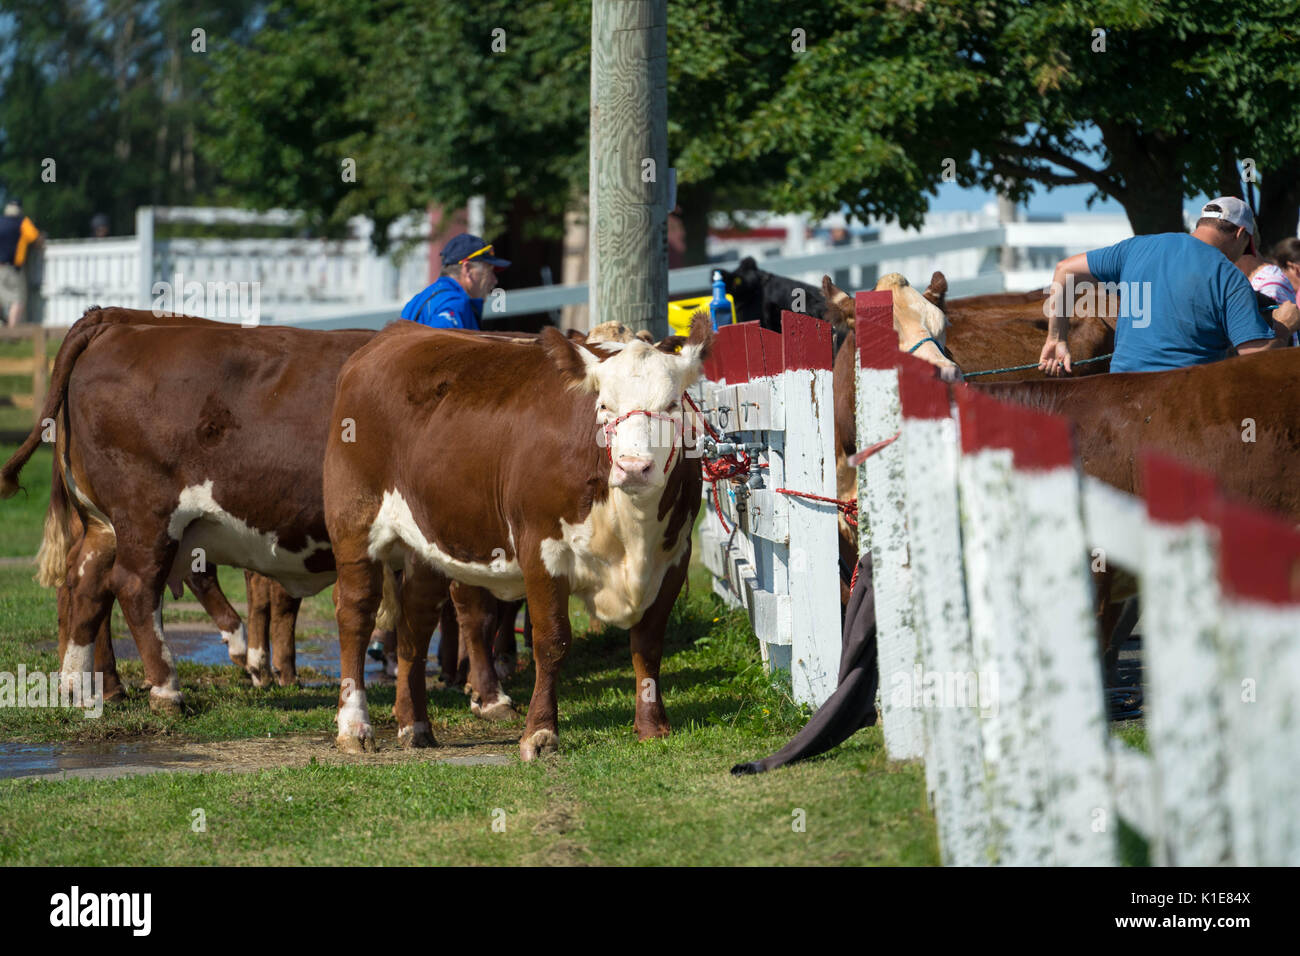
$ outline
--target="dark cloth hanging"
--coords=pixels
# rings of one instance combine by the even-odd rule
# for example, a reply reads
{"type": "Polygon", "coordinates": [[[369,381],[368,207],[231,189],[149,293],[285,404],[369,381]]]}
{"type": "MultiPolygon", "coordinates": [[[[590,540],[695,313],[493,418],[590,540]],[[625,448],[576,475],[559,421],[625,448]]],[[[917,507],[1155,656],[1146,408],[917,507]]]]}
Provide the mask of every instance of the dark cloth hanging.
{"type": "Polygon", "coordinates": [[[842,649],[837,689],[816,712],[805,727],[780,751],[759,761],[739,764],[731,768],[732,775],[755,774],[823,753],[845,740],[859,729],[874,724],[877,716],[875,701],[879,681],[876,620],[872,568],[870,552],[859,558],[856,582],[850,594],[842,632],[842,649]]]}

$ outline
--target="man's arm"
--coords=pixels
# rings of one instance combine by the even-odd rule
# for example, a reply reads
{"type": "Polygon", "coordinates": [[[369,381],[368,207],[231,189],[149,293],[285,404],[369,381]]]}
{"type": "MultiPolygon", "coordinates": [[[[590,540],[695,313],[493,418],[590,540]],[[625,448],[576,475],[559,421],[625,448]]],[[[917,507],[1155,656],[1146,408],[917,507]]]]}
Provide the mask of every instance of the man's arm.
{"type": "Polygon", "coordinates": [[[1060,260],[1055,269],[1047,305],[1049,328],[1047,338],[1040,356],[1039,368],[1049,375],[1056,375],[1073,371],[1068,345],[1069,320],[1068,313],[1073,311],[1075,302],[1067,302],[1066,291],[1067,276],[1075,277],[1071,287],[1081,282],[1096,282],[1089,268],[1086,252],[1060,260]]]}
{"type": "Polygon", "coordinates": [[[1291,335],[1300,330],[1300,310],[1294,302],[1285,302],[1273,311],[1271,321],[1274,331],[1274,337],[1249,341],[1236,346],[1236,351],[1242,355],[1258,352],[1273,348],[1289,347],[1291,335]]]}

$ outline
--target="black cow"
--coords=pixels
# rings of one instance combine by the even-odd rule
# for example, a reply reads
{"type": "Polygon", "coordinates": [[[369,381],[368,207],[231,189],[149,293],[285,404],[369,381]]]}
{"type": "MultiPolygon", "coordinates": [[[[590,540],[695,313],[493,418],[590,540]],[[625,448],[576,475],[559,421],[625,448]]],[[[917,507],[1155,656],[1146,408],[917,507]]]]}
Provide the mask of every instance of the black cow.
{"type": "Polygon", "coordinates": [[[745,257],[735,271],[720,269],[728,291],[735,300],[738,321],[758,321],[763,328],[781,332],[781,310],[790,310],[820,318],[824,317],[826,300],[818,287],[759,269],[753,257],[745,257]]]}

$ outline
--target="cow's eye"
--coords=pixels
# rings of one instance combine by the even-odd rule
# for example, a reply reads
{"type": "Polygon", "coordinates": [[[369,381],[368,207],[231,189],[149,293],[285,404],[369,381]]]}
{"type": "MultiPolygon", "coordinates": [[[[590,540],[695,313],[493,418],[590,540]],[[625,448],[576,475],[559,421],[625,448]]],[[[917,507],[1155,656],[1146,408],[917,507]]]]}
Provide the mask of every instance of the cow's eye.
{"type": "Polygon", "coordinates": [[[598,403],[598,412],[603,413],[608,412],[609,410],[608,406],[603,402],[598,403]]]}
{"type": "Polygon", "coordinates": [[[674,401],[667,406],[667,411],[671,413],[679,410],[680,406],[679,402],[674,401]]]}

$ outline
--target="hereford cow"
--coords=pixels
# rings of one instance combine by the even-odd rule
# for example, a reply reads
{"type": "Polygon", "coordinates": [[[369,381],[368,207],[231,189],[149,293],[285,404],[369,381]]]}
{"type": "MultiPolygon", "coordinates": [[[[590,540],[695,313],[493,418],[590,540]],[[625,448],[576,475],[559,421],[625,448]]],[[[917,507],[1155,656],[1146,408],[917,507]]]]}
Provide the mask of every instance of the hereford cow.
{"type": "MultiPolygon", "coordinates": [[[[700,463],[682,451],[683,391],[697,378],[713,337],[706,316],[696,313],[688,342],[678,356],[640,341],[583,346],[548,328],[537,342],[492,340],[459,331],[390,326],[348,361],[339,377],[324,467],[326,517],[338,567],[337,599],[343,682],[337,719],[339,749],[358,751],[374,748],[362,673],[365,646],[380,602],[384,567],[401,570],[397,700],[398,739],[406,746],[433,746],[423,674],[429,638],[452,580],[469,584],[460,601],[481,605],[484,589],[502,601],[527,597],[533,623],[535,686],[519,751],[525,761],[559,747],[555,680],[571,639],[568,608],[570,594],[584,599],[593,617],[630,630],[636,693],[634,726],[641,740],[670,733],[660,685],[660,662],[667,618],[688,571],[692,528],[701,497],[700,463]]],[[[492,671],[476,642],[470,644],[474,686],[492,671]]]]}
{"type": "MultiPolygon", "coordinates": [[[[209,563],[201,570],[187,569],[185,581],[219,629],[233,662],[248,671],[257,687],[266,684],[268,651],[274,644],[271,673],[284,685],[295,683],[293,632],[300,599],[289,596],[280,585],[259,575],[247,574],[251,627],[246,627],[219,587],[215,566],[209,563]]],[[[86,567],[89,558],[98,553],[98,561],[112,564],[114,537],[94,522],[88,524],[67,499],[61,456],[54,455],[50,502],[38,558],[38,582],[58,590],[60,663],[67,644],[67,624],[71,610],[70,578],[75,580],[86,567]]],[[[143,310],[91,306],[82,317],[79,327],[120,325],[230,327],[226,324],[196,317],[143,310]]],[[[124,697],[109,631],[110,616],[105,616],[95,639],[95,670],[104,674],[106,701],[124,697]]]]}
{"type": "MultiPolygon", "coordinates": [[[[333,580],[333,562],[321,507],[320,469],[334,381],[345,358],[375,334],[367,331],[314,332],[296,329],[112,324],[88,315],[71,328],[57,357],[43,417],[59,420],[56,448],[68,494],[86,524],[88,545],[69,567],[69,624],[63,668],[71,676],[94,667],[93,645],[116,596],[141,654],[154,709],[178,713],[183,703],[175,666],[163,638],[160,613],[164,587],[178,584],[200,548],[207,564],[231,564],[275,577],[297,599],[316,592],[333,580]]],[[[36,429],[0,473],[0,495],[13,494],[20,470],[41,440],[36,429]]]]}

